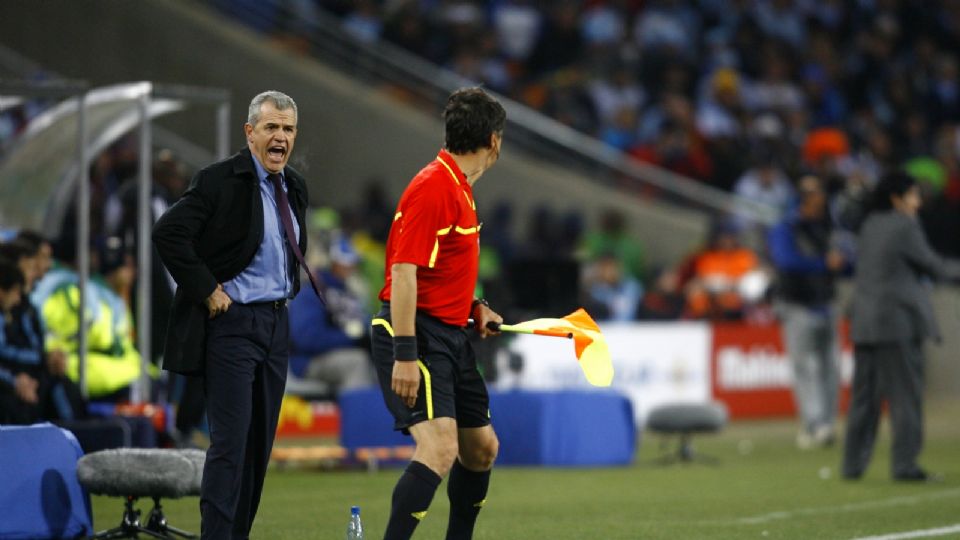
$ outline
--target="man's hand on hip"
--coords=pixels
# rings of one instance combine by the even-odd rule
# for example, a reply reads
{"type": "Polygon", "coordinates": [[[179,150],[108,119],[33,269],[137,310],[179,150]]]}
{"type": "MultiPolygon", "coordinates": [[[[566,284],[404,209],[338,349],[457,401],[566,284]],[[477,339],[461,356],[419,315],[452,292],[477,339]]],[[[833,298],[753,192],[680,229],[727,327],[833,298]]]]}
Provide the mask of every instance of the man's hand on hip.
{"type": "Polygon", "coordinates": [[[232,303],[231,298],[225,293],[221,284],[218,284],[217,287],[205,301],[205,304],[210,314],[210,318],[214,318],[218,315],[227,311],[232,303]]]}
{"type": "Polygon", "coordinates": [[[391,385],[392,390],[401,398],[408,407],[412,407],[415,405],[421,377],[420,369],[415,360],[396,360],[393,367],[391,385]]]}

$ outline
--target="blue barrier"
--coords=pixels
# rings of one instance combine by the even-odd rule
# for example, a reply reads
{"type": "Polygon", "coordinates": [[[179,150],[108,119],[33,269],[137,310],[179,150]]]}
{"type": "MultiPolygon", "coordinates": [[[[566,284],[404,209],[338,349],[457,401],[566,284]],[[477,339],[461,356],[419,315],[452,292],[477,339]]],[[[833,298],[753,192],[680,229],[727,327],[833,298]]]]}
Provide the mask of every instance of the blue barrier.
{"type": "Polygon", "coordinates": [[[76,475],[76,462],[83,453],[72,434],[51,424],[39,424],[30,426],[0,426],[0,539],[74,538],[92,534],[90,499],[79,484],[76,475]]]}
{"type": "MultiPolygon", "coordinates": [[[[632,406],[626,397],[610,392],[564,390],[560,391],[490,391],[491,418],[500,441],[500,452],[496,463],[510,465],[585,466],[616,466],[629,464],[634,456],[637,439],[632,406]]],[[[344,391],[339,398],[341,413],[341,445],[349,449],[367,447],[412,445],[413,439],[393,430],[393,419],[387,410],[378,388],[344,391]]]]}

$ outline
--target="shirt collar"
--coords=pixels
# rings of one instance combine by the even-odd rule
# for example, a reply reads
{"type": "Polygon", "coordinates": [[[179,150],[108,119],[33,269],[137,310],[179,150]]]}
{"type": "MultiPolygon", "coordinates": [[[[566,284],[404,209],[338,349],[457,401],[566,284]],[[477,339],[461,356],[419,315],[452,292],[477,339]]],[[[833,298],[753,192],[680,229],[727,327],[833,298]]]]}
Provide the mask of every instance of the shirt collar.
{"type": "Polygon", "coordinates": [[[441,149],[436,158],[448,167],[450,172],[454,175],[454,179],[458,185],[467,185],[467,177],[461,170],[452,156],[447,150],[441,149]]]}
{"type": "MultiPolygon", "coordinates": [[[[269,182],[268,178],[267,178],[269,174],[259,161],[256,156],[251,154],[255,168],[257,177],[260,182],[269,182]]],[[[284,180],[284,176],[282,171],[278,174],[280,174],[281,180],[284,180]]]]}

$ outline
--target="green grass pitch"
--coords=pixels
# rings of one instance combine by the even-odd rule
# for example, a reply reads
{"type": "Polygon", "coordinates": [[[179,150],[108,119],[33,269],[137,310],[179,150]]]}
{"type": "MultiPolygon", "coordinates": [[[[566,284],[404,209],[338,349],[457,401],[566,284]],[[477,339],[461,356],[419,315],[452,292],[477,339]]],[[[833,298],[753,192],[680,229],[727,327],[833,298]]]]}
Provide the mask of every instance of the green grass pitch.
{"type": "MultiPolygon", "coordinates": [[[[850,482],[837,477],[842,444],[827,449],[800,451],[794,445],[795,423],[789,420],[732,422],[721,434],[696,437],[695,450],[720,458],[718,467],[700,464],[663,466],[652,464],[662,451],[660,438],[644,433],[634,465],[619,469],[498,467],[494,471],[487,505],[479,517],[475,538],[479,540],[528,539],[848,539],[941,528],[954,532],[937,538],[960,538],[960,400],[932,402],[927,405],[927,438],[921,462],[929,470],[945,474],[945,481],[937,484],[905,484],[889,481],[889,428],[885,418],[873,463],[862,481],[850,482]]],[[[358,470],[272,469],[268,475],[262,503],[251,537],[268,540],[343,539],[351,505],[360,505],[368,539],[381,538],[388,514],[392,487],[401,469],[358,470]]],[[[415,538],[442,539],[445,529],[448,506],[443,483],[415,538]]],[[[165,503],[169,524],[199,532],[198,499],[190,498],[165,503]]],[[[122,505],[121,499],[93,498],[94,526],[100,531],[118,524],[122,505]]],[[[140,507],[146,512],[150,505],[142,501],[140,507]]]]}

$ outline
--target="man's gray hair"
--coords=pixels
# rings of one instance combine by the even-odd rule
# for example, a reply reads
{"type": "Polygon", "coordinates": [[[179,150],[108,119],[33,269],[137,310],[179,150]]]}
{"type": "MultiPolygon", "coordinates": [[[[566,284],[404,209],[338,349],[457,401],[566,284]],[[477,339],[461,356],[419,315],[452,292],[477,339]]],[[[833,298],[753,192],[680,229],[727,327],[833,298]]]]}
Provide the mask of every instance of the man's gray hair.
{"type": "Polygon", "coordinates": [[[251,126],[256,126],[260,116],[260,110],[263,103],[269,101],[280,111],[292,108],[295,121],[298,116],[297,106],[293,99],[284,93],[273,90],[269,90],[261,93],[254,97],[251,102],[248,111],[248,117],[247,121],[251,126]]]}

